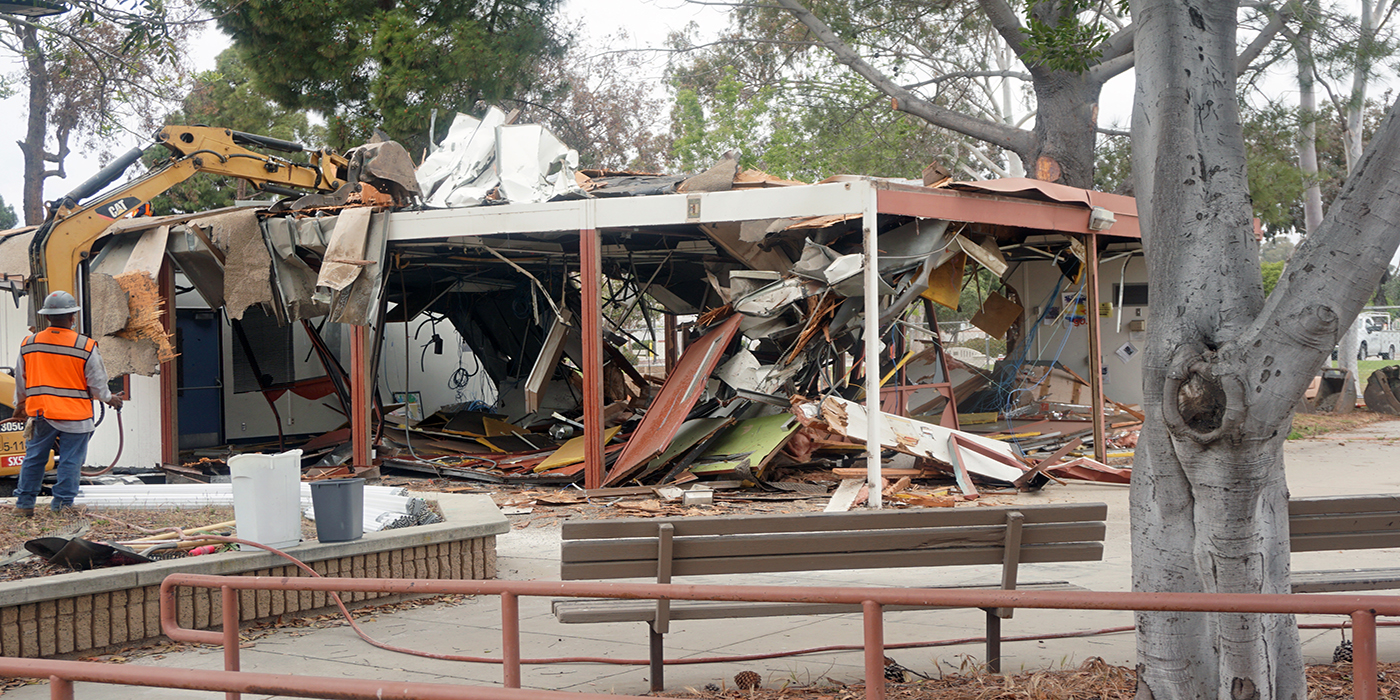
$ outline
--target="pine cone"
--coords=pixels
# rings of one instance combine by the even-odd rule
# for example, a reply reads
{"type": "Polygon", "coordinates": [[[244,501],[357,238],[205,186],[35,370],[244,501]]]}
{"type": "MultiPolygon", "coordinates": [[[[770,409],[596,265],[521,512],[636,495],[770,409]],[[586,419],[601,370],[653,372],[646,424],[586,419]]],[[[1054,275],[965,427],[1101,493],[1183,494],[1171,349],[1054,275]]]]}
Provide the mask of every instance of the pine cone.
{"type": "Polygon", "coordinates": [[[1333,659],[1333,663],[1349,663],[1353,661],[1352,641],[1348,640],[1343,640],[1334,650],[1333,659]]]}
{"type": "Polygon", "coordinates": [[[737,674],[734,678],[734,683],[739,689],[746,690],[758,689],[761,685],[761,676],[757,673],[753,671],[744,671],[737,674]]]}

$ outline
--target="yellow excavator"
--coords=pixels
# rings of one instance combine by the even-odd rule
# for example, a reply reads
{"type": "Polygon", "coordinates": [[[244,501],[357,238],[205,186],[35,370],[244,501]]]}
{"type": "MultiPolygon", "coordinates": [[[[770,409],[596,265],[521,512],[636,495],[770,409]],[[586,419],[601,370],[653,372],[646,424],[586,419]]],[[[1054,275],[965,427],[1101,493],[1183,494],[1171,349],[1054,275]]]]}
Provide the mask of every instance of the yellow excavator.
{"type": "MultiPolygon", "coordinates": [[[[388,141],[394,150],[353,149],[348,158],[330,150],[311,150],[295,142],[221,128],[204,126],[164,126],[153,139],[171,152],[171,158],[141,177],[85,202],[112,184],[144,155],[145,147],[133,148],[63,197],[48,204],[48,217],[35,232],[29,248],[30,274],[27,291],[31,301],[31,315],[51,292],[62,290],[79,296],[77,278],[95,243],[115,220],[132,214],[170,188],[201,172],[245,179],[259,191],[299,198],[290,208],[343,205],[358,193],[365,202],[372,196],[383,203],[402,204],[417,193],[417,184],[411,177],[411,161],[401,147],[388,141]],[[258,152],[251,148],[306,156],[304,161],[258,152]]],[[[0,371],[0,477],[17,474],[24,452],[23,421],[12,421],[14,379],[0,371]]]]}
{"type": "Polygon", "coordinates": [[[90,254],[93,244],[114,221],[128,215],[172,187],[201,172],[245,179],[260,191],[293,196],[316,192],[337,192],[348,181],[350,164],[346,158],[328,150],[307,151],[301,144],[215,127],[193,126],[165,126],[155,135],[155,142],[171,151],[172,159],[150,173],[90,202],[81,203],[112,183],[143,155],[145,149],[139,146],[121,156],[63,198],[50,203],[48,217],[37,231],[30,245],[31,274],[29,292],[37,305],[51,292],[61,290],[77,295],[76,278],[81,264],[90,254]],[[249,146],[286,153],[308,153],[306,163],[252,151],[249,146]]]}

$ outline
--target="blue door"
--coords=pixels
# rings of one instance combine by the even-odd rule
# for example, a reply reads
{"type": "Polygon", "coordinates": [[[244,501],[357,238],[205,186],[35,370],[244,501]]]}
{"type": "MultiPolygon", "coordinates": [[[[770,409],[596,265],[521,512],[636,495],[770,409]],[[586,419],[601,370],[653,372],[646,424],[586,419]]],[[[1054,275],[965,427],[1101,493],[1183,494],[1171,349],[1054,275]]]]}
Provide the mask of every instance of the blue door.
{"type": "Polygon", "coordinates": [[[181,450],[215,446],[223,443],[223,390],[221,380],[221,325],[218,311],[206,309],[177,309],[176,358],[177,369],[179,446],[181,450]]]}

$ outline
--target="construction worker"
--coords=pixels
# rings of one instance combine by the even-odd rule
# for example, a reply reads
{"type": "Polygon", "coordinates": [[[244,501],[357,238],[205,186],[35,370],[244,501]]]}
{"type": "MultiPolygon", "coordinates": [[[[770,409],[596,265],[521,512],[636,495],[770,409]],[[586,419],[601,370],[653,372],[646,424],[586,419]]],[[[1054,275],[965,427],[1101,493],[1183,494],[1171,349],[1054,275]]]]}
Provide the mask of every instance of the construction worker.
{"type": "Polygon", "coordinates": [[[106,371],[94,340],[73,331],[79,306],[72,295],[64,291],[55,291],[47,297],[38,313],[49,320],[49,327],[24,338],[15,367],[15,419],[30,416],[31,430],[15,493],[17,509],[22,516],[32,516],[50,450],[57,444],[57,479],[50,508],[56,513],[71,506],[77,494],[80,468],[85,462],[88,443],[95,428],[92,400],[97,399],[120,411],[123,399],[110,393],[106,371]]]}

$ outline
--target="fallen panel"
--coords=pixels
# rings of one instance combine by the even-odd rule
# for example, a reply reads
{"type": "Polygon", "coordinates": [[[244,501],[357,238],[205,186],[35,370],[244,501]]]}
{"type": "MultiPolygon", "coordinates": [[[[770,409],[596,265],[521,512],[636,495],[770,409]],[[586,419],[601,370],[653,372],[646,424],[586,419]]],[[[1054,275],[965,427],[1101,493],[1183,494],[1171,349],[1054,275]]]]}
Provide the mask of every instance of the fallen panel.
{"type": "MultiPolygon", "coordinates": [[[[584,462],[585,456],[586,436],[580,435],[567,441],[556,451],[533,468],[536,473],[584,462]]],[[[604,445],[621,431],[621,425],[604,431],[603,441],[604,445]]]]}
{"type": "Polygon", "coordinates": [[[545,384],[551,379],[563,355],[565,337],[569,330],[568,326],[572,313],[566,308],[554,321],[533,367],[525,383],[525,405],[528,412],[538,411],[545,384]]]}
{"type": "Polygon", "coordinates": [[[717,365],[724,351],[737,332],[742,315],[734,314],[720,325],[686,348],[631,438],[603,482],[603,486],[615,485],[629,476],[666,449],[704,391],[706,381],[717,365]]]}
{"type": "Polygon", "coordinates": [[[773,457],[802,425],[790,413],[775,414],[741,421],[719,435],[692,464],[690,472],[699,475],[729,474],[733,473],[744,474],[747,470],[758,476],[773,457]]]}
{"type": "Polygon", "coordinates": [[[709,438],[722,429],[734,423],[732,418],[712,417],[714,418],[699,418],[686,421],[680,428],[665,451],[647,464],[645,472],[652,472],[668,464],[709,438]]]}
{"type": "MultiPolygon", "coordinates": [[[[1005,443],[973,434],[891,414],[882,414],[881,445],[886,447],[917,456],[935,459],[948,464],[954,464],[949,448],[949,439],[956,434],[963,445],[976,445],[1019,462],[1019,458],[1013,448],[1005,443]]],[[[862,404],[832,396],[825,398],[821,405],[821,415],[831,430],[844,436],[863,441],[868,433],[867,413],[862,404]]],[[[1021,476],[1024,470],[977,452],[966,450],[961,453],[961,464],[969,473],[1009,483],[1021,476]]]]}
{"type": "Polygon", "coordinates": [[[1047,473],[1062,478],[1073,479],[1106,483],[1129,484],[1131,479],[1131,468],[1117,468],[1105,465],[1090,458],[1083,457],[1046,469],[1047,473]]]}

